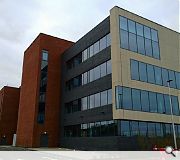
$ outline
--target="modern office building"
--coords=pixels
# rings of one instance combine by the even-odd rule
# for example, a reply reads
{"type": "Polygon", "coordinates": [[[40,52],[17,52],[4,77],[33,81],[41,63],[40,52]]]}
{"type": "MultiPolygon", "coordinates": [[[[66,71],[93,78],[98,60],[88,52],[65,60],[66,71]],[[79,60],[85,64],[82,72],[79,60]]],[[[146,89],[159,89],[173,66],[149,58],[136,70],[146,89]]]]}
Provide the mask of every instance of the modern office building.
{"type": "Polygon", "coordinates": [[[16,134],[17,122],[18,116],[19,100],[20,88],[17,88],[6,86],[0,90],[0,145],[10,145],[14,142],[13,141],[14,134],[16,134]]]}
{"type": "Polygon", "coordinates": [[[68,48],[74,43],[65,40],[43,34],[41,33],[33,42],[27,49],[24,54],[23,70],[20,96],[19,109],[18,121],[17,130],[17,145],[25,147],[55,147],[59,146],[59,125],[60,103],[61,73],[60,61],[61,59],[60,55],[68,48]]]}
{"type": "Polygon", "coordinates": [[[43,34],[40,34],[28,48],[25,52],[24,58],[18,117],[17,134],[17,146],[30,147],[64,147],[82,150],[152,150],[153,146],[162,147],[169,145],[174,146],[171,111],[172,106],[173,121],[175,124],[175,131],[177,139],[177,144],[180,148],[180,50],[179,45],[180,37],[179,33],[163,26],[125,10],[115,6],[110,11],[110,15],[75,43],[65,40],[43,34]]]}
{"type": "Polygon", "coordinates": [[[180,110],[179,106],[180,94],[180,64],[179,33],[132,13],[118,7],[113,7],[110,12],[110,16],[108,17],[78,41],[70,48],[64,52],[63,57],[61,62],[63,71],[62,79],[61,122],[61,133],[60,144],[64,147],[88,150],[152,150],[153,146],[165,147],[167,145],[174,145],[172,133],[170,102],[173,107],[174,120],[178,146],[180,146],[180,110]],[[167,81],[171,80],[169,89],[167,81]]]}

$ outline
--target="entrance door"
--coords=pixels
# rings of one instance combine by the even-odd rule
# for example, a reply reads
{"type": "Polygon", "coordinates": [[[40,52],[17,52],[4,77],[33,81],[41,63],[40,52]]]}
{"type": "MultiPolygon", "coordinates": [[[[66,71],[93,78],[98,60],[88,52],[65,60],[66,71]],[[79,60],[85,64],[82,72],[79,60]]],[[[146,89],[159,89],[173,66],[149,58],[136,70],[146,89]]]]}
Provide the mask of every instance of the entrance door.
{"type": "Polygon", "coordinates": [[[3,137],[1,140],[1,145],[7,145],[7,141],[6,137],[3,137]]]}
{"type": "Polygon", "coordinates": [[[41,134],[40,139],[40,147],[48,147],[48,134],[41,134]]]}

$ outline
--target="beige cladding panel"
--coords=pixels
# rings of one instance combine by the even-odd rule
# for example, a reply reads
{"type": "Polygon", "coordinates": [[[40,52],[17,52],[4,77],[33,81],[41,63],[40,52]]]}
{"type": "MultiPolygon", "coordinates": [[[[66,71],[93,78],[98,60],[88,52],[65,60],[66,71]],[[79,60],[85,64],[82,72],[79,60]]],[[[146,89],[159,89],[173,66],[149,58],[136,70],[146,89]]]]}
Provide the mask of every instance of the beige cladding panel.
{"type": "MultiPolygon", "coordinates": [[[[168,88],[166,87],[156,85],[139,81],[131,80],[130,69],[130,59],[133,59],[165,68],[180,72],[180,51],[179,47],[180,37],[179,33],[176,32],[155,23],[136,15],[125,10],[121,9],[115,6],[110,12],[110,21],[111,43],[111,48],[112,70],[112,80],[113,102],[113,119],[135,119],[151,121],[170,122],[170,116],[161,114],[131,111],[115,110],[115,86],[120,85],[129,87],[134,88],[167,94],[168,94],[168,88]],[[119,15],[126,17],[130,19],[158,30],[159,41],[160,49],[160,55],[161,59],[160,60],[146,56],[126,50],[120,48],[119,15]],[[126,113],[124,118],[122,113],[126,113]]],[[[177,96],[178,96],[180,102],[180,91],[176,89],[171,89],[171,94],[177,96]]],[[[180,123],[180,116],[175,118],[176,123],[180,123]]]]}

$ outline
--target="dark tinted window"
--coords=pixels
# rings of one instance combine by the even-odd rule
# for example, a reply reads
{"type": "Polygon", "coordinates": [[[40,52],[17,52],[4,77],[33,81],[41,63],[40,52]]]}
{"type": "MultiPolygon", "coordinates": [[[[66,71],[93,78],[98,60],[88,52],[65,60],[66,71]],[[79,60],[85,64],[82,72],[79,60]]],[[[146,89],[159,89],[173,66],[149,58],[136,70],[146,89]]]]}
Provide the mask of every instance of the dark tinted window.
{"type": "Polygon", "coordinates": [[[116,89],[115,93],[116,91],[116,107],[117,109],[122,108],[122,98],[123,100],[122,95],[123,95],[122,91],[122,87],[120,86],[116,86],[115,91],[116,89]]]}
{"type": "Polygon", "coordinates": [[[136,35],[132,33],[129,33],[129,49],[132,51],[137,52],[137,48],[136,35]]]}
{"type": "Polygon", "coordinates": [[[165,113],[164,101],[164,97],[163,94],[158,93],[157,96],[158,112],[159,113],[165,113]]]}
{"type": "Polygon", "coordinates": [[[171,96],[172,103],[173,111],[174,116],[175,115],[179,115],[179,108],[178,101],[178,97],[174,96],[171,96]]]}
{"type": "Polygon", "coordinates": [[[155,83],[159,85],[162,85],[162,79],[161,68],[159,67],[154,66],[155,74],[155,83]]]}
{"type": "Polygon", "coordinates": [[[168,95],[164,95],[164,99],[165,105],[166,114],[170,114],[171,112],[170,107],[170,103],[169,96],[168,95]]]}
{"type": "Polygon", "coordinates": [[[141,110],[141,106],[140,95],[140,90],[134,89],[132,89],[132,95],[133,105],[133,109],[136,110],[140,111],[141,110]]]}
{"type": "Polygon", "coordinates": [[[128,45],[128,32],[123,30],[121,30],[120,34],[121,48],[128,49],[129,48],[128,45]]]}
{"type": "Polygon", "coordinates": [[[128,30],[127,19],[128,18],[122,17],[120,15],[120,28],[126,30],[128,30]]]}
{"type": "Polygon", "coordinates": [[[144,41],[144,38],[140,36],[137,36],[137,41],[138,49],[138,53],[145,55],[144,41]]]}
{"type": "Polygon", "coordinates": [[[143,25],[142,25],[138,23],[136,23],[137,36],[138,35],[139,35],[143,37],[144,36],[143,31],[143,25]]]}
{"type": "Polygon", "coordinates": [[[121,121],[121,136],[130,136],[130,130],[129,121],[121,121]]]}
{"type": "Polygon", "coordinates": [[[129,32],[137,34],[136,33],[135,22],[131,20],[128,20],[128,26],[129,32]]]}
{"type": "Polygon", "coordinates": [[[180,89],[180,73],[179,72],[175,72],[176,84],[177,88],[180,89]]]}
{"type": "Polygon", "coordinates": [[[101,91],[101,106],[106,105],[107,105],[107,91],[103,91],[102,93],[101,91]]]}
{"type": "Polygon", "coordinates": [[[157,102],[156,93],[152,92],[149,92],[149,96],[150,106],[150,112],[157,112],[157,102]]]}
{"type": "Polygon", "coordinates": [[[139,122],[139,127],[140,135],[143,136],[147,136],[147,122],[139,122]]]}
{"type": "Polygon", "coordinates": [[[162,125],[160,123],[156,123],[156,136],[161,137],[163,137],[163,132],[162,125]]]}
{"type": "Polygon", "coordinates": [[[151,28],[151,32],[152,40],[158,42],[158,34],[157,30],[155,30],[151,28]]]}
{"type": "Polygon", "coordinates": [[[141,91],[141,99],[142,111],[147,111],[148,113],[149,109],[149,101],[148,92],[146,91],[141,91]]]}
{"type": "Polygon", "coordinates": [[[151,40],[145,38],[145,47],[146,55],[152,57],[152,47],[151,40]]]}
{"type": "Polygon", "coordinates": [[[132,104],[131,93],[131,89],[129,88],[123,87],[123,108],[126,109],[132,109],[132,104]]]}
{"type": "Polygon", "coordinates": [[[167,80],[168,82],[169,79],[168,73],[167,69],[162,68],[162,76],[163,82],[163,86],[168,86],[167,80]]]}
{"type": "Polygon", "coordinates": [[[131,130],[131,136],[135,136],[139,135],[139,126],[137,121],[132,121],[130,122],[131,130]]]}
{"type": "Polygon", "coordinates": [[[147,65],[145,63],[139,62],[139,68],[140,80],[146,82],[147,82],[147,67],[146,69],[147,65]]]}
{"type": "Polygon", "coordinates": [[[106,48],[106,37],[102,37],[104,38],[100,39],[100,51],[106,48]]]}
{"type": "Polygon", "coordinates": [[[151,137],[155,137],[156,136],[156,132],[155,123],[148,123],[148,136],[151,137]]]}
{"type": "Polygon", "coordinates": [[[89,73],[90,73],[89,76],[89,82],[95,81],[94,80],[94,69],[91,69],[89,73]]]}
{"type": "Polygon", "coordinates": [[[147,64],[147,68],[148,82],[151,83],[155,83],[155,77],[154,70],[154,66],[147,64]]]}
{"type": "Polygon", "coordinates": [[[149,39],[151,39],[151,37],[150,28],[146,26],[144,26],[144,36],[149,39]]]}
{"type": "Polygon", "coordinates": [[[100,105],[100,93],[98,93],[94,95],[95,99],[95,107],[99,107],[100,105]]]}
{"type": "Polygon", "coordinates": [[[90,46],[89,55],[91,58],[94,54],[94,46],[92,46],[94,45],[90,46]]]}
{"type": "Polygon", "coordinates": [[[132,60],[131,61],[131,79],[135,80],[139,80],[139,76],[138,65],[138,61],[132,60]]]}
{"type": "Polygon", "coordinates": [[[160,57],[159,44],[160,43],[156,42],[152,41],[153,57],[159,59],[160,57]]]}
{"type": "Polygon", "coordinates": [[[98,53],[100,48],[99,47],[99,41],[97,41],[94,45],[94,54],[98,53]]]}
{"type": "Polygon", "coordinates": [[[169,70],[169,79],[173,81],[170,82],[170,87],[175,88],[176,88],[176,84],[175,75],[174,71],[169,70]]]}
{"type": "Polygon", "coordinates": [[[112,89],[109,89],[108,92],[108,104],[112,104],[112,89]]]}

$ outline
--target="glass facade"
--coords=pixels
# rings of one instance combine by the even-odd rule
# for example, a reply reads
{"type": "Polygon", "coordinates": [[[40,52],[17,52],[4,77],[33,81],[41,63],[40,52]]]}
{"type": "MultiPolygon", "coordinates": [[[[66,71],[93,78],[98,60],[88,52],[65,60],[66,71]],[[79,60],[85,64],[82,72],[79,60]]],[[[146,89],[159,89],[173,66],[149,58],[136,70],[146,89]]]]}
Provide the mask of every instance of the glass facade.
{"type": "Polygon", "coordinates": [[[48,65],[48,51],[43,50],[42,53],[41,65],[40,80],[40,86],[39,101],[38,113],[37,120],[38,123],[43,124],[45,119],[45,101],[46,93],[47,81],[48,65]]]}
{"type": "Polygon", "coordinates": [[[131,79],[154,84],[163,86],[168,87],[168,83],[167,82],[169,79],[173,81],[170,82],[170,86],[171,88],[180,89],[179,86],[180,88],[179,82],[180,84],[180,72],[178,72],[163,68],[149,64],[138,61],[132,59],[130,60],[131,66],[131,79]]]}
{"type": "Polygon", "coordinates": [[[87,48],[77,55],[69,60],[68,62],[67,60],[67,69],[71,69],[75,67],[85,61],[89,58],[93,56],[101,51],[106,48],[110,46],[111,44],[110,33],[108,34],[93,44],[89,47],[87,48]]]}
{"type": "Polygon", "coordinates": [[[119,18],[120,26],[120,44],[121,48],[125,49],[144,55],[158,59],[160,59],[160,53],[158,35],[158,31],[154,29],[141,24],[129,19],[125,17],[120,16],[119,18]]]}
{"type": "MultiPolygon", "coordinates": [[[[169,97],[167,94],[163,94],[154,92],[137,89],[131,88],[126,87],[116,86],[116,109],[121,109],[139,111],[148,112],[164,114],[170,114],[170,106],[169,97]]],[[[173,114],[179,116],[180,114],[179,108],[178,97],[176,96],[172,96],[171,94],[170,98],[171,97],[173,109],[173,114]]]]}
{"type": "Polygon", "coordinates": [[[110,60],[106,62],[86,72],[74,78],[73,78],[66,82],[66,88],[67,90],[71,90],[72,89],[86,84],[96,80],[107,75],[112,73],[112,67],[111,60],[110,60]]]}
{"type": "MultiPolygon", "coordinates": [[[[94,122],[69,126],[65,126],[64,129],[64,136],[67,137],[90,137],[109,136],[115,136],[130,137],[139,136],[152,138],[159,137],[172,137],[173,135],[172,136],[171,124],[167,123],[151,122],[142,121],[122,120],[111,120],[109,121],[104,121],[94,122]]],[[[175,125],[175,129],[177,138],[180,138],[180,125],[176,124],[175,125]]]]}
{"type": "Polygon", "coordinates": [[[110,104],[112,104],[112,89],[109,89],[107,90],[90,95],[86,97],[80,98],[78,99],[65,104],[65,113],[72,113],[74,112],[86,110],[94,108],[99,107],[110,104]]]}

